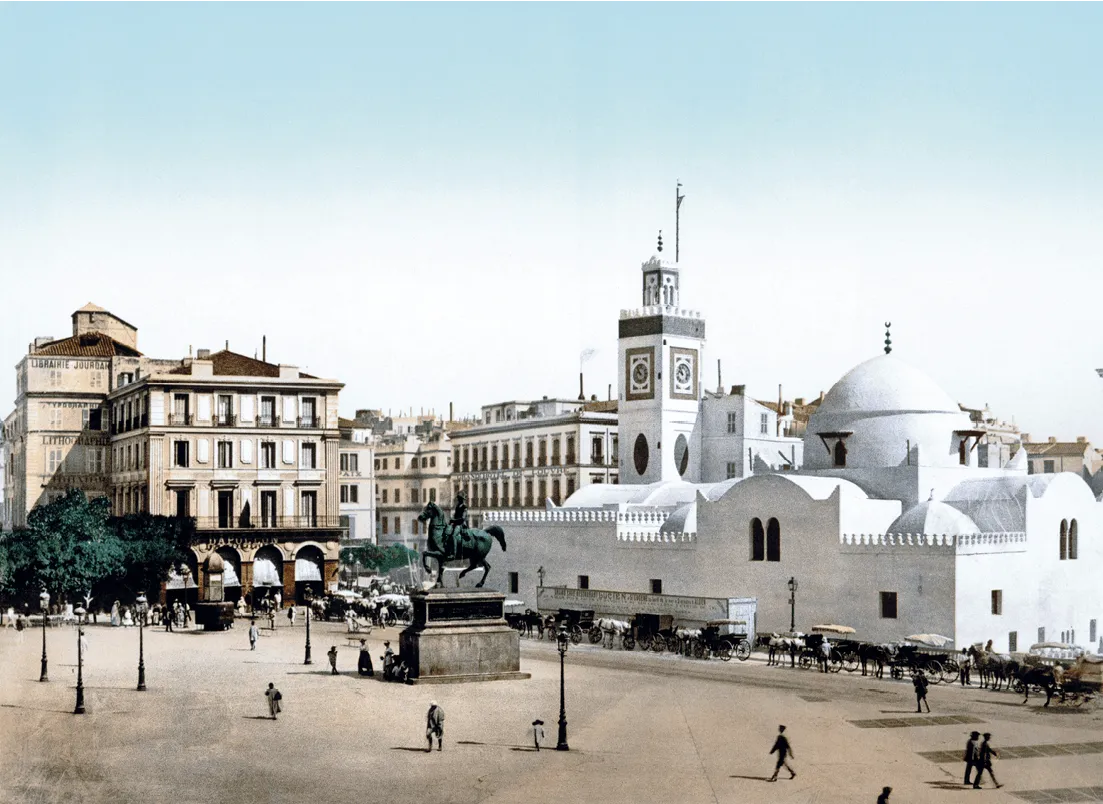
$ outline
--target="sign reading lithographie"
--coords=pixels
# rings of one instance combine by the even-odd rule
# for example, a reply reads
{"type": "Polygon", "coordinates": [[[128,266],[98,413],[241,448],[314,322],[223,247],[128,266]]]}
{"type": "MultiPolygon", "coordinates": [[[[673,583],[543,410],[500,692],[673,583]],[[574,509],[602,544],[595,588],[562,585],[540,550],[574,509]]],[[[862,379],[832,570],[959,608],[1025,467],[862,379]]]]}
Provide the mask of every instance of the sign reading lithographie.
{"type": "Polygon", "coordinates": [[[498,620],[503,619],[503,605],[501,600],[456,601],[458,600],[436,601],[428,600],[428,622],[451,621],[498,620]]]}
{"type": "MultiPolygon", "coordinates": [[[[729,618],[731,610],[730,604],[732,600],[748,601],[748,599],[714,598],[626,592],[586,589],[571,589],[563,587],[539,587],[537,591],[537,609],[543,612],[554,612],[561,608],[593,610],[599,615],[624,615],[631,616],[643,613],[673,616],[677,619],[699,622],[729,618]]],[[[743,616],[749,609],[745,605],[738,612],[743,616]]]]}

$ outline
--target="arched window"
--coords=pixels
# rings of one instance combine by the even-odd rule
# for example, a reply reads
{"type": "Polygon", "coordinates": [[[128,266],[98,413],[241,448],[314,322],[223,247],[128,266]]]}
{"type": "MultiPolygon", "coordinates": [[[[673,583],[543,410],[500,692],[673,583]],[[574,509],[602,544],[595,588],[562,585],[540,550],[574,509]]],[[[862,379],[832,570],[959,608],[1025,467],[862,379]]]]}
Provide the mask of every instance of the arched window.
{"type": "Polygon", "coordinates": [[[751,521],[751,561],[761,561],[765,560],[765,535],[761,519],[755,518],[751,521]]]}
{"type": "Polygon", "coordinates": [[[1068,557],[1068,524],[1067,520],[1062,520],[1060,527],[1060,534],[1059,557],[1060,560],[1066,560],[1068,557]]]}
{"type": "Polygon", "coordinates": [[[775,518],[770,518],[767,524],[766,541],[766,561],[779,562],[780,558],[781,535],[779,521],[775,518]]]}
{"type": "Polygon", "coordinates": [[[840,438],[836,442],[834,449],[834,467],[845,467],[846,465],[847,449],[845,445],[844,439],[840,438]]]}
{"type": "Polygon", "coordinates": [[[1068,559],[1073,560],[1078,559],[1078,527],[1076,519],[1072,519],[1069,525],[1068,538],[1068,559]]]}

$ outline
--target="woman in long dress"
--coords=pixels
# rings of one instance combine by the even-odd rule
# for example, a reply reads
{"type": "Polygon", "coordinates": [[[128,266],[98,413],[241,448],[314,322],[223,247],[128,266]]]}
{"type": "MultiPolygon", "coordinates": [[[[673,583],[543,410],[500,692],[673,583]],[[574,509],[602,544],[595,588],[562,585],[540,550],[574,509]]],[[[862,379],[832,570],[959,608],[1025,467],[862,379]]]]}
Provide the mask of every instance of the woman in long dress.
{"type": "Polygon", "coordinates": [[[120,626],[120,605],[117,599],[112,605],[110,612],[110,622],[111,626],[120,626]]]}

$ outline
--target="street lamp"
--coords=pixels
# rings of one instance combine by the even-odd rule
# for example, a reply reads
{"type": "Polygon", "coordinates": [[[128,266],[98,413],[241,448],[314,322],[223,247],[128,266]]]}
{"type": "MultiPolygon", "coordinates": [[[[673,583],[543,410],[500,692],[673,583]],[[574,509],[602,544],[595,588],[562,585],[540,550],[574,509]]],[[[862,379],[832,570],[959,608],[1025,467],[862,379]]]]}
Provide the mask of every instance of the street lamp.
{"type": "Polygon", "coordinates": [[[76,700],[74,714],[85,714],[84,691],[82,676],[83,639],[84,633],[83,627],[78,626],[77,633],[78,660],[76,694],[76,700]]]}
{"type": "Polygon", "coordinates": [[[40,682],[48,682],[46,643],[46,627],[48,616],[48,609],[50,598],[49,594],[44,588],[40,596],[40,601],[42,613],[42,648],[40,682]]]}
{"type": "Polygon", "coordinates": [[[791,632],[795,631],[795,597],[798,587],[798,583],[793,576],[788,580],[788,588],[790,592],[791,619],[790,630],[791,632]]]}
{"type": "Polygon", "coordinates": [[[565,709],[564,664],[564,658],[570,643],[570,637],[564,625],[560,625],[557,635],[557,645],[560,658],[560,710],[558,728],[558,738],[556,750],[565,751],[569,750],[567,739],[567,723],[565,709]]]}
{"type": "Polygon", "coordinates": [[[305,590],[304,599],[306,611],[306,625],[305,652],[304,665],[308,665],[312,664],[310,635],[310,621],[312,594],[309,587],[305,590]]]}
{"type": "Polygon", "coordinates": [[[138,680],[137,691],[146,691],[144,656],[144,628],[146,617],[148,610],[148,601],[143,592],[136,599],[136,607],[139,620],[139,653],[138,680]]]}

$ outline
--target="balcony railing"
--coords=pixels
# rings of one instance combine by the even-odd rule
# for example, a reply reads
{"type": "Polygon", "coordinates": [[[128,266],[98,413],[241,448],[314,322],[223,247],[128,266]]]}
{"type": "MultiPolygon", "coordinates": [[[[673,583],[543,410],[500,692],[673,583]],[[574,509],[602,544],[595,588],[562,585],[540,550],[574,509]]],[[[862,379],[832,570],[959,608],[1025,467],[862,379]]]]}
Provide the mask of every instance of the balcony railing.
{"type": "Polygon", "coordinates": [[[568,452],[566,455],[566,465],[574,465],[576,462],[576,457],[575,453],[568,452]]]}
{"type": "Polygon", "coordinates": [[[591,464],[599,466],[604,465],[604,456],[601,454],[592,454],[591,459],[591,464]]]}
{"type": "Polygon", "coordinates": [[[321,426],[319,417],[315,416],[303,416],[298,418],[297,423],[299,428],[318,428],[321,426]]]}
{"type": "Polygon", "coordinates": [[[269,516],[255,515],[246,520],[239,514],[231,518],[215,517],[200,517],[196,519],[196,527],[200,530],[239,530],[276,529],[290,530],[295,529],[334,529],[340,527],[340,517],[328,517],[323,515],[311,516],[300,515],[294,516],[269,516]]]}
{"type": "Polygon", "coordinates": [[[233,414],[216,414],[213,418],[212,422],[215,427],[232,427],[236,426],[236,416],[233,414]]]}
{"type": "Polygon", "coordinates": [[[189,426],[193,424],[193,416],[189,413],[177,414],[179,413],[170,413],[168,422],[170,426],[189,426]]]}
{"type": "Polygon", "coordinates": [[[256,421],[256,426],[263,428],[274,428],[279,426],[279,421],[277,417],[271,416],[265,416],[259,416],[256,421]]]}
{"type": "Polygon", "coordinates": [[[512,468],[516,469],[521,467],[520,459],[515,457],[512,462],[512,468]]]}
{"type": "Polygon", "coordinates": [[[547,460],[547,456],[542,454],[539,458],[538,466],[543,467],[548,465],[547,460]]]}

